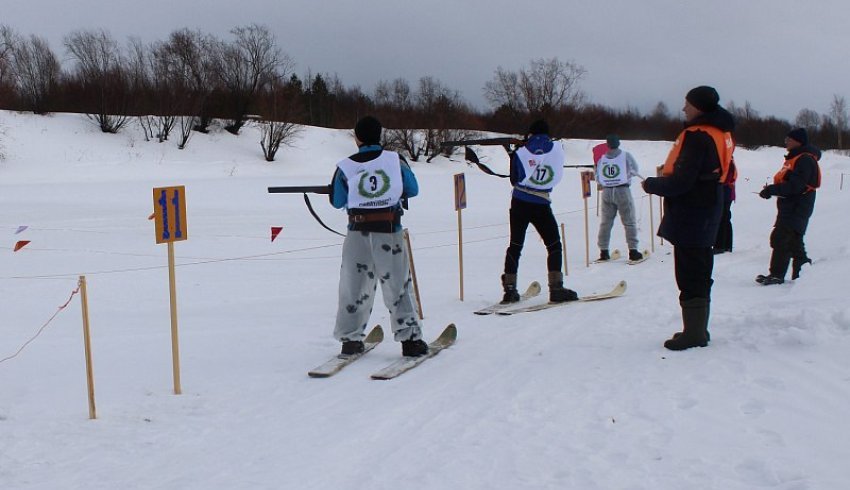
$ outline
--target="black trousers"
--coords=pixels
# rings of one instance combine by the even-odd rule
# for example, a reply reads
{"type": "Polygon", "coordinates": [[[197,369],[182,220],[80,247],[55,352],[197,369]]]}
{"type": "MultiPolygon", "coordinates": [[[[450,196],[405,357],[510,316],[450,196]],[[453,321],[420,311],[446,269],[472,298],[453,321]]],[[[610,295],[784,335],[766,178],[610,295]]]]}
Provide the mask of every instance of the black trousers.
{"type": "Polygon", "coordinates": [[[712,274],[713,270],[714,255],[711,247],[690,247],[674,246],[674,264],[676,281],[680,291],[679,300],[686,301],[695,298],[703,298],[710,300],[711,288],[713,284],[712,274]]]}
{"type": "Polygon", "coordinates": [[[803,234],[797,232],[785,225],[781,224],[777,224],[772,231],[770,238],[770,244],[773,250],[771,255],[769,271],[770,275],[776,277],[784,279],[789,265],[789,261],[793,258],[799,262],[806,258],[806,253],[803,240],[803,234]]]}
{"type": "Polygon", "coordinates": [[[513,199],[509,213],[510,221],[510,242],[506,254],[504,268],[505,274],[517,274],[520,258],[529,224],[533,225],[543,241],[547,249],[547,271],[552,272],[562,271],[562,246],[556,220],[549,205],[528,203],[517,199],[513,199]]]}

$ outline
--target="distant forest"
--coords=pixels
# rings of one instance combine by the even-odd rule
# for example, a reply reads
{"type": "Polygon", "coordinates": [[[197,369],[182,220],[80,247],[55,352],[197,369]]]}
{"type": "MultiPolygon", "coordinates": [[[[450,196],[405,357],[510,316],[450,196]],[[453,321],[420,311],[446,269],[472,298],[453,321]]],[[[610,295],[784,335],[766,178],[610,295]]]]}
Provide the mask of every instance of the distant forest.
{"type": "MultiPolygon", "coordinates": [[[[438,154],[440,141],[466,138],[481,131],[522,134],[531,120],[542,117],[549,121],[554,137],[601,139],[612,132],[624,139],[672,140],[682,126],[678,107],[672,110],[660,101],[648,115],[633,109],[615,109],[587,102],[580,85],[587,71],[576,62],[537,58],[516,69],[497,68],[482,90],[490,107],[486,110],[475,109],[455,90],[429,75],[412,82],[402,78],[379,81],[371,94],[356,86],[348,86],[336,75],[308,72],[300,77],[293,72],[294,64],[267,27],[255,24],[232,29],[227,40],[199,31],[183,29],[172,32],[167,39],[146,44],[133,37],[123,46],[105,30],[74,31],[64,37],[62,56],[70,61],[65,66],[43,37],[18,33],[12,27],[0,25],[0,109],[46,114],[56,112],[84,113],[105,132],[117,132],[131,122],[139,122],[150,139],[176,139],[182,149],[194,131],[207,131],[213,121],[223,121],[224,128],[236,135],[245,124],[260,124],[264,132],[263,149],[271,162],[279,144],[286,144],[297,132],[298,124],[350,129],[358,118],[369,113],[378,117],[388,129],[386,144],[405,152],[413,161],[438,154]]],[[[812,142],[823,149],[844,149],[849,114],[844,96],[834,95],[829,115],[803,108],[793,122],[760,114],[748,103],[727,107],[737,118],[736,141],[741,146],[750,148],[780,144],[791,127],[807,127],[812,142]]]]}

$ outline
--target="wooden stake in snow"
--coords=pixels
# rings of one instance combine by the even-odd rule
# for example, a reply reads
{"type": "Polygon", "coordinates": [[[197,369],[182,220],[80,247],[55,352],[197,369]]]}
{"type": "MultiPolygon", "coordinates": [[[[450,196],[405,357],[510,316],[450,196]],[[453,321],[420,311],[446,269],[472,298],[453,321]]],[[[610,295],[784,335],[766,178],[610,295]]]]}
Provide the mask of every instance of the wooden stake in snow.
{"type": "Polygon", "coordinates": [[[410,270],[414,289],[415,296],[419,312],[420,319],[424,319],[424,314],[422,306],[418,284],[413,257],[412,248],[408,230],[404,228],[403,235],[406,245],[409,261],[410,270]]]}
{"type": "Polygon", "coordinates": [[[87,387],[88,395],[89,419],[97,419],[96,412],[93,371],[89,319],[86,280],[85,276],[79,276],[79,283],[81,298],[81,305],[83,325],[87,387]]]}
{"type": "Polygon", "coordinates": [[[589,230],[588,207],[588,199],[591,194],[591,187],[590,183],[593,178],[593,171],[582,171],[580,175],[583,200],[584,204],[585,231],[586,247],[586,267],[589,267],[590,263],[589,256],[590,258],[589,247],[589,230]]]}
{"type": "Polygon", "coordinates": [[[454,174],[455,208],[457,212],[458,226],[458,243],[459,265],[459,295],[460,301],[464,301],[463,270],[463,250],[462,227],[462,209],[466,208],[467,204],[465,185],[465,173],[454,174]]]}
{"type": "Polygon", "coordinates": [[[153,188],[153,194],[157,243],[168,243],[168,261],[170,306],[174,394],[181,394],[178,329],[177,314],[175,267],[174,252],[174,242],[187,239],[185,186],[173,186],[175,187],[153,188]]]}

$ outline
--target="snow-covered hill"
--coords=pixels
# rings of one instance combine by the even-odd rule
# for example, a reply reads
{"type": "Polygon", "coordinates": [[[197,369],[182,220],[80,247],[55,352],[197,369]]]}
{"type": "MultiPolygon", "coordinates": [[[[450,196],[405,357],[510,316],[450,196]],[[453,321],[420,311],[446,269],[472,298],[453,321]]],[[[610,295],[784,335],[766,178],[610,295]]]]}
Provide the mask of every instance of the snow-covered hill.
{"type": "MultiPolygon", "coordinates": [[[[567,230],[568,286],[582,293],[606,290],[623,278],[630,284],[624,298],[508,317],[478,317],[471,312],[500,297],[499,275],[507,242],[508,184],[455,160],[413,163],[422,190],[403,219],[411,235],[428,337],[452,321],[459,327],[458,344],[403,377],[387,382],[369,380],[369,374],[400,356],[400,345],[389,341],[332,379],[310,379],[305,372],[339,350],[331,335],[335,312],[341,238],[324,230],[309,216],[299,195],[267,195],[269,185],[320,185],[328,182],[335,162],[355,150],[350,132],[306,127],[294,147],[281,150],[278,163],[263,162],[256,130],[247,127],[239,138],[223,132],[194,136],[186,150],[145,140],[138,128],[108,136],[76,114],[42,117],[0,111],[0,132],[6,160],[0,162],[0,230],[7,238],[0,250],[0,359],[14,355],[68,299],[81,274],[87,277],[98,419],[88,419],[79,294],[17,356],[0,363],[0,488],[7,489],[631,489],[840,489],[850,481],[850,429],[845,416],[850,398],[850,310],[844,285],[850,271],[850,177],[839,192],[840,173],[850,173],[850,159],[827,152],[821,162],[825,178],[805,243],[814,262],[797,281],[762,288],[752,278],[766,272],[775,205],[754,194],[781,165],[783,148],[735,152],[741,175],[734,210],[735,252],[716,257],[710,347],[673,354],[660,345],[681,325],[669,245],[655,240],[652,258],[638,267],[619,262],[585,267],[584,211],[578,171],[570,170],[554,196],[554,209],[567,230]],[[173,395],[166,247],[155,243],[151,214],[153,186],[186,185],[189,240],[175,244],[183,395],[173,395]],[[457,215],[453,208],[453,174],[465,171],[469,206],[463,213],[464,301],[459,300],[457,215]],[[283,226],[283,233],[271,243],[270,226],[283,226]],[[11,252],[17,240],[31,240],[23,250],[11,252]]],[[[531,231],[520,267],[520,283],[545,279],[545,250],[531,231]]],[[[670,142],[624,141],[646,176],[664,159],[670,142]]],[[[649,199],[634,185],[643,248],[653,247],[649,199]]],[[[588,163],[595,141],[566,140],[568,163],[588,163]]],[[[314,195],[316,211],[334,228],[344,228],[344,215],[314,195]]],[[[499,148],[487,148],[480,154],[495,170],[505,172],[507,160],[499,148]]],[[[591,257],[598,223],[594,196],[589,203],[591,257]]],[[[616,223],[611,244],[625,248],[622,227],[616,223]]],[[[372,321],[386,325],[389,315],[378,303],[372,321]]]]}

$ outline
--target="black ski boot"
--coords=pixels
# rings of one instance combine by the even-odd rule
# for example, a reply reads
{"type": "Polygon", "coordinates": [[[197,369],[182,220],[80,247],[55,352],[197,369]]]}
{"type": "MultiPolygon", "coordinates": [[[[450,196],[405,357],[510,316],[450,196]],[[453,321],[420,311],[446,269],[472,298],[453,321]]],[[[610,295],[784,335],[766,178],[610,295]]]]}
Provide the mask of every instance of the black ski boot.
{"type": "Polygon", "coordinates": [[[601,249],[600,252],[599,261],[607,261],[611,259],[610,257],[609,250],[605,249],[601,249]]]}
{"type": "Polygon", "coordinates": [[[517,290],[517,274],[503,274],[501,278],[504,294],[500,304],[506,304],[515,303],[520,301],[520,296],[517,290]]]}
{"type": "Polygon", "coordinates": [[[771,275],[765,276],[760,275],[756,277],[756,282],[766,286],[771,285],[783,284],[785,279],[771,275]]]}
{"type": "Polygon", "coordinates": [[[549,301],[555,303],[559,303],[578,300],[578,296],[576,292],[572,290],[563,287],[563,274],[560,272],[548,272],[549,296],[549,301]]]}
{"type": "Polygon", "coordinates": [[[428,346],[426,342],[421,339],[414,340],[407,340],[401,342],[402,346],[402,355],[406,357],[417,357],[425,355],[428,353],[428,346]]]}
{"type": "Polygon", "coordinates": [[[341,355],[352,355],[359,354],[364,352],[364,341],[343,341],[341,351],[341,355]]]}
{"type": "Polygon", "coordinates": [[[635,249],[630,249],[629,252],[629,260],[631,261],[635,261],[642,260],[643,258],[643,254],[637,250],[635,249]]]}

